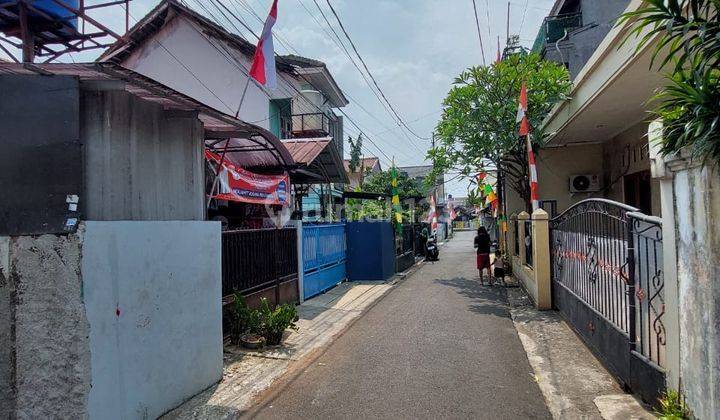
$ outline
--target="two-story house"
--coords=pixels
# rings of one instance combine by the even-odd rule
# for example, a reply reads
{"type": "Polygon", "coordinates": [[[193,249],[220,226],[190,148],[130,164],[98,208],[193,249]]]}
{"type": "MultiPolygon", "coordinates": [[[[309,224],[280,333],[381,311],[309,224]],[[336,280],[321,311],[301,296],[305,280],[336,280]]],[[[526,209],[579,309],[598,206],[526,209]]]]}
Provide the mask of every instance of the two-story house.
{"type": "Polygon", "coordinates": [[[545,59],[565,64],[569,71],[572,79],[577,75],[593,54],[600,43],[612,28],[620,14],[626,9],[631,0],[557,0],[553,6],[548,16],[544,19],[532,49],[541,54],[545,59]]]}
{"type": "Polygon", "coordinates": [[[220,111],[231,114],[268,130],[281,140],[293,158],[295,166],[291,168],[283,167],[276,162],[255,159],[252,144],[227,155],[235,165],[260,173],[270,173],[289,170],[296,210],[312,200],[314,190],[322,190],[324,195],[317,200],[321,203],[331,202],[332,184],[347,183],[342,161],[343,122],[333,109],[346,106],[348,101],[323,62],[293,55],[276,57],[278,76],[277,89],[267,89],[251,80],[244,95],[255,48],[254,44],[222,27],[211,20],[175,0],[164,0],[141,20],[123,37],[102,54],[98,61],[113,62],[158,81],[220,111]]]}

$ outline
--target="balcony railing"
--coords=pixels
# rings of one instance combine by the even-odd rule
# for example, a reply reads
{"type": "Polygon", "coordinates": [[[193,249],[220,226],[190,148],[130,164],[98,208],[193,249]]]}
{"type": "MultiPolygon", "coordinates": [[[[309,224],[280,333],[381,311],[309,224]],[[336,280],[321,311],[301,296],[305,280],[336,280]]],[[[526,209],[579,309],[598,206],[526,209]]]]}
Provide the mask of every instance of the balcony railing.
{"type": "Polygon", "coordinates": [[[304,114],[296,114],[292,115],[292,133],[293,137],[313,136],[330,134],[330,128],[331,120],[325,113],[306,113],[304,114]]]}
{"type": "Polygon", "coordinates": [[[546,17],[541,27],[533,46],[533,52],[540,52],[549,43],[555,43],[564,37],[566,33],[573,29],[582,27],[582,15],[582,12],[572,13],[546,17]]]}

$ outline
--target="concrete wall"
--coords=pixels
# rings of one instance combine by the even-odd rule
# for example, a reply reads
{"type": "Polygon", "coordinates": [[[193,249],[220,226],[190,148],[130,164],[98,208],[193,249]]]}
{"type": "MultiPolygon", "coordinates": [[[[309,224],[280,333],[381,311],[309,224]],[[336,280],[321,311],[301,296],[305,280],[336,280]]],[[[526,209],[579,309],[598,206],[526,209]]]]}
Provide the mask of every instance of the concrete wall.
{"type": "Polygon", "coordinates": [[[69,418],[136,419],[155,418],[218,381],[222,374],[221,272],[220,224],[213,222],[88,222],[80,225],[77,234],[0,238],[0,418],[69,418]]]}
{"type": "MultiPolygon", "coordinates": [[[[588,145],[574,145],[555,148],[549,148],[541,149],[536,160],[539,180],[538,191],[541,200],[556,200],[558,214],[580,201],[596,196],[601,196],[603,193],[592,193],[576,194],[570,193],[569,186],[570,176],[584,174],[602,174],[602,145],[596,144],[588,145]]],[[[507,192],[508,208],[508,214],[518,214],[522,211],[526,211],[526,204],[513,189],[509,188],[507,192]]]]}
{"type": "Polygon", "coordinates": [[[81,97],[81,139],[84,146],[85,183],[83,195],[80,202],[86,220],[203,220],[205,215],[204,188],[203,128],[196,114],[166,111],[159,105],[142,100],[122,90],[113,90],[111,86],[84,86],[81,97]]]}
{"type": "Polygon", "coordinates": [[[10,237],[0,237],[0,343],[4,343],[0,346],[0,418],[8,418],[14,410],[15,404],[14,379],[14,303],[15,290],[14,283],[10,277],[10,257],[9,253],[10,237]]]}
{"type": "Polygon", "coordinates": [[[155,418],[221,379],[222,373],[221,262],[220,224],[212,222],[87,222],[82,267],[85,301],[90,328],[90,348],[92,356],[92,389],[89,395],[88,410],[92,418],[112,419],[155,418]]]}
{"type": "Polygon", "coordinates": [[[547,45],[545,58],[552,61],[568,63],[571,79],[575,78],[613,26],[616,20],[628,6],[631,0],[582,0],[581,5],[583,24],[582,28],[571,31],[567,39],[559,44],[562,52],[562,57],[557,51],[554,43],[547,45]]]}
{"type": "MultiPolygon", "coordinates": [[[[234,115],[240,102],[243,89],[247,81],[247,70],[251,65],[250,58],[227,46],[216,41],[209,41],[195,25],[183,17],[174,19],[159,32],[155,39],[149,41],[126,60],[123,65],[196,99],[223,112],[234,115]]],[[[239,116],[242,120],[254,123],[269,130],[269,99],[267,95],[274,99],[292,98],[297,93],[290,87],[290,83],[300,90],[299,82],[286,75],[278,78],[278,89],[265,91],[256,84],[251,81],[239,116]]]]}
{"type": "MultiPolygon", "coordinates": [[[[625,199],[624,183],[623,176],[650,170],[650,158],[648,136],[648,122],[640,122],[603,144],[602,154],[603,168],[603,182],[605,186],[605,198],[621,202],[625,199]]],[[[651,179],[652,215],[660,217],[661,213],[659,180],[651,179]]]]}
{"type": "Polygon", "coordinates": [[[0,288],[0,332],[3,336],[0,364],[0,392],[4,393],[0,413],[5,418],[87,418],[87,396],[91,386],[89,328],[84,309],[80,265],[83,230],[79,229],[76,234],[64,236],[48,235],[5,238],[2,254],[6,282],[0,288]]]}
{"type": "MultiPolygon", "coordinates": [[[[677,305],[669,308],[677,311],[679,326],[680,387],[696,418],[720,418],[720,282],[720,185],[720,168],[706,168],[680,161],[676,161],[669,164],[675,173],[673,183],[675,220],[677,283],[678,295],[677,305]]],[[[674,329],[668,328],[668,334],[679,333],[674,329]]]]}

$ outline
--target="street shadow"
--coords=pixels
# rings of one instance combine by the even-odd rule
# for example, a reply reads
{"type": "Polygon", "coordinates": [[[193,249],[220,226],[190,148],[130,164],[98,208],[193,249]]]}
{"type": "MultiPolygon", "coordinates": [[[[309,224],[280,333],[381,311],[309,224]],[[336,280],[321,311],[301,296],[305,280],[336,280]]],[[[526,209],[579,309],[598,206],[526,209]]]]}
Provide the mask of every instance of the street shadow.
{"type": "Polygon", "coordinates": [[[469,309],[473,312],[486,315],[492,315],[505,318],[510,318],[510,314],[508,304],[506,292],[504,287],[497,285],[493,287],[482,286],[479,281],[480,280],[457,277],[450,279],[435,279],[437,283],[455,288],[458,293],[472,300],[469,309]]]}

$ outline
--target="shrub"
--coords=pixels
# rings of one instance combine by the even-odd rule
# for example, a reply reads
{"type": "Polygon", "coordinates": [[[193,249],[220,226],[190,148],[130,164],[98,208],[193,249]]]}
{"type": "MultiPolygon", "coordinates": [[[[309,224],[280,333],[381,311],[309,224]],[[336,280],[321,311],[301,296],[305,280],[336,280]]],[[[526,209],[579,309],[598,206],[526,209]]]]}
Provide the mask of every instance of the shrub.
{"type": "Polygon", "coordinates": [[[260,312],[260,329],[259,334],[265,338],[268,345],[277,345],[281,343],[284,331],[288,328],[298,330],[295,321],[297,318],[297,311],[294,305],[289,304],[285,304],[278,306],[273,310],[270,309],[269,303],[266,298],[262,298],[260,312]]]}
{"type": "Polygon", "coordinates": [[[656,413],[661,420],[684,420],[690,418],[690,414],[688,409],[684,402],[682,397],[678,391],[668,390],[659,401],[660,403],[660,408],[656,413]]]}
{"type": "Polygon", "coordinates": [[[260,327],[260,313],[256,310],[250,308],[247,304],[243,296],[239,293],[235,291],[231,327],[231,341],[237,345],[240,341],[240,337],[245,334],[252,333],[259,333],[260,327]]]}

